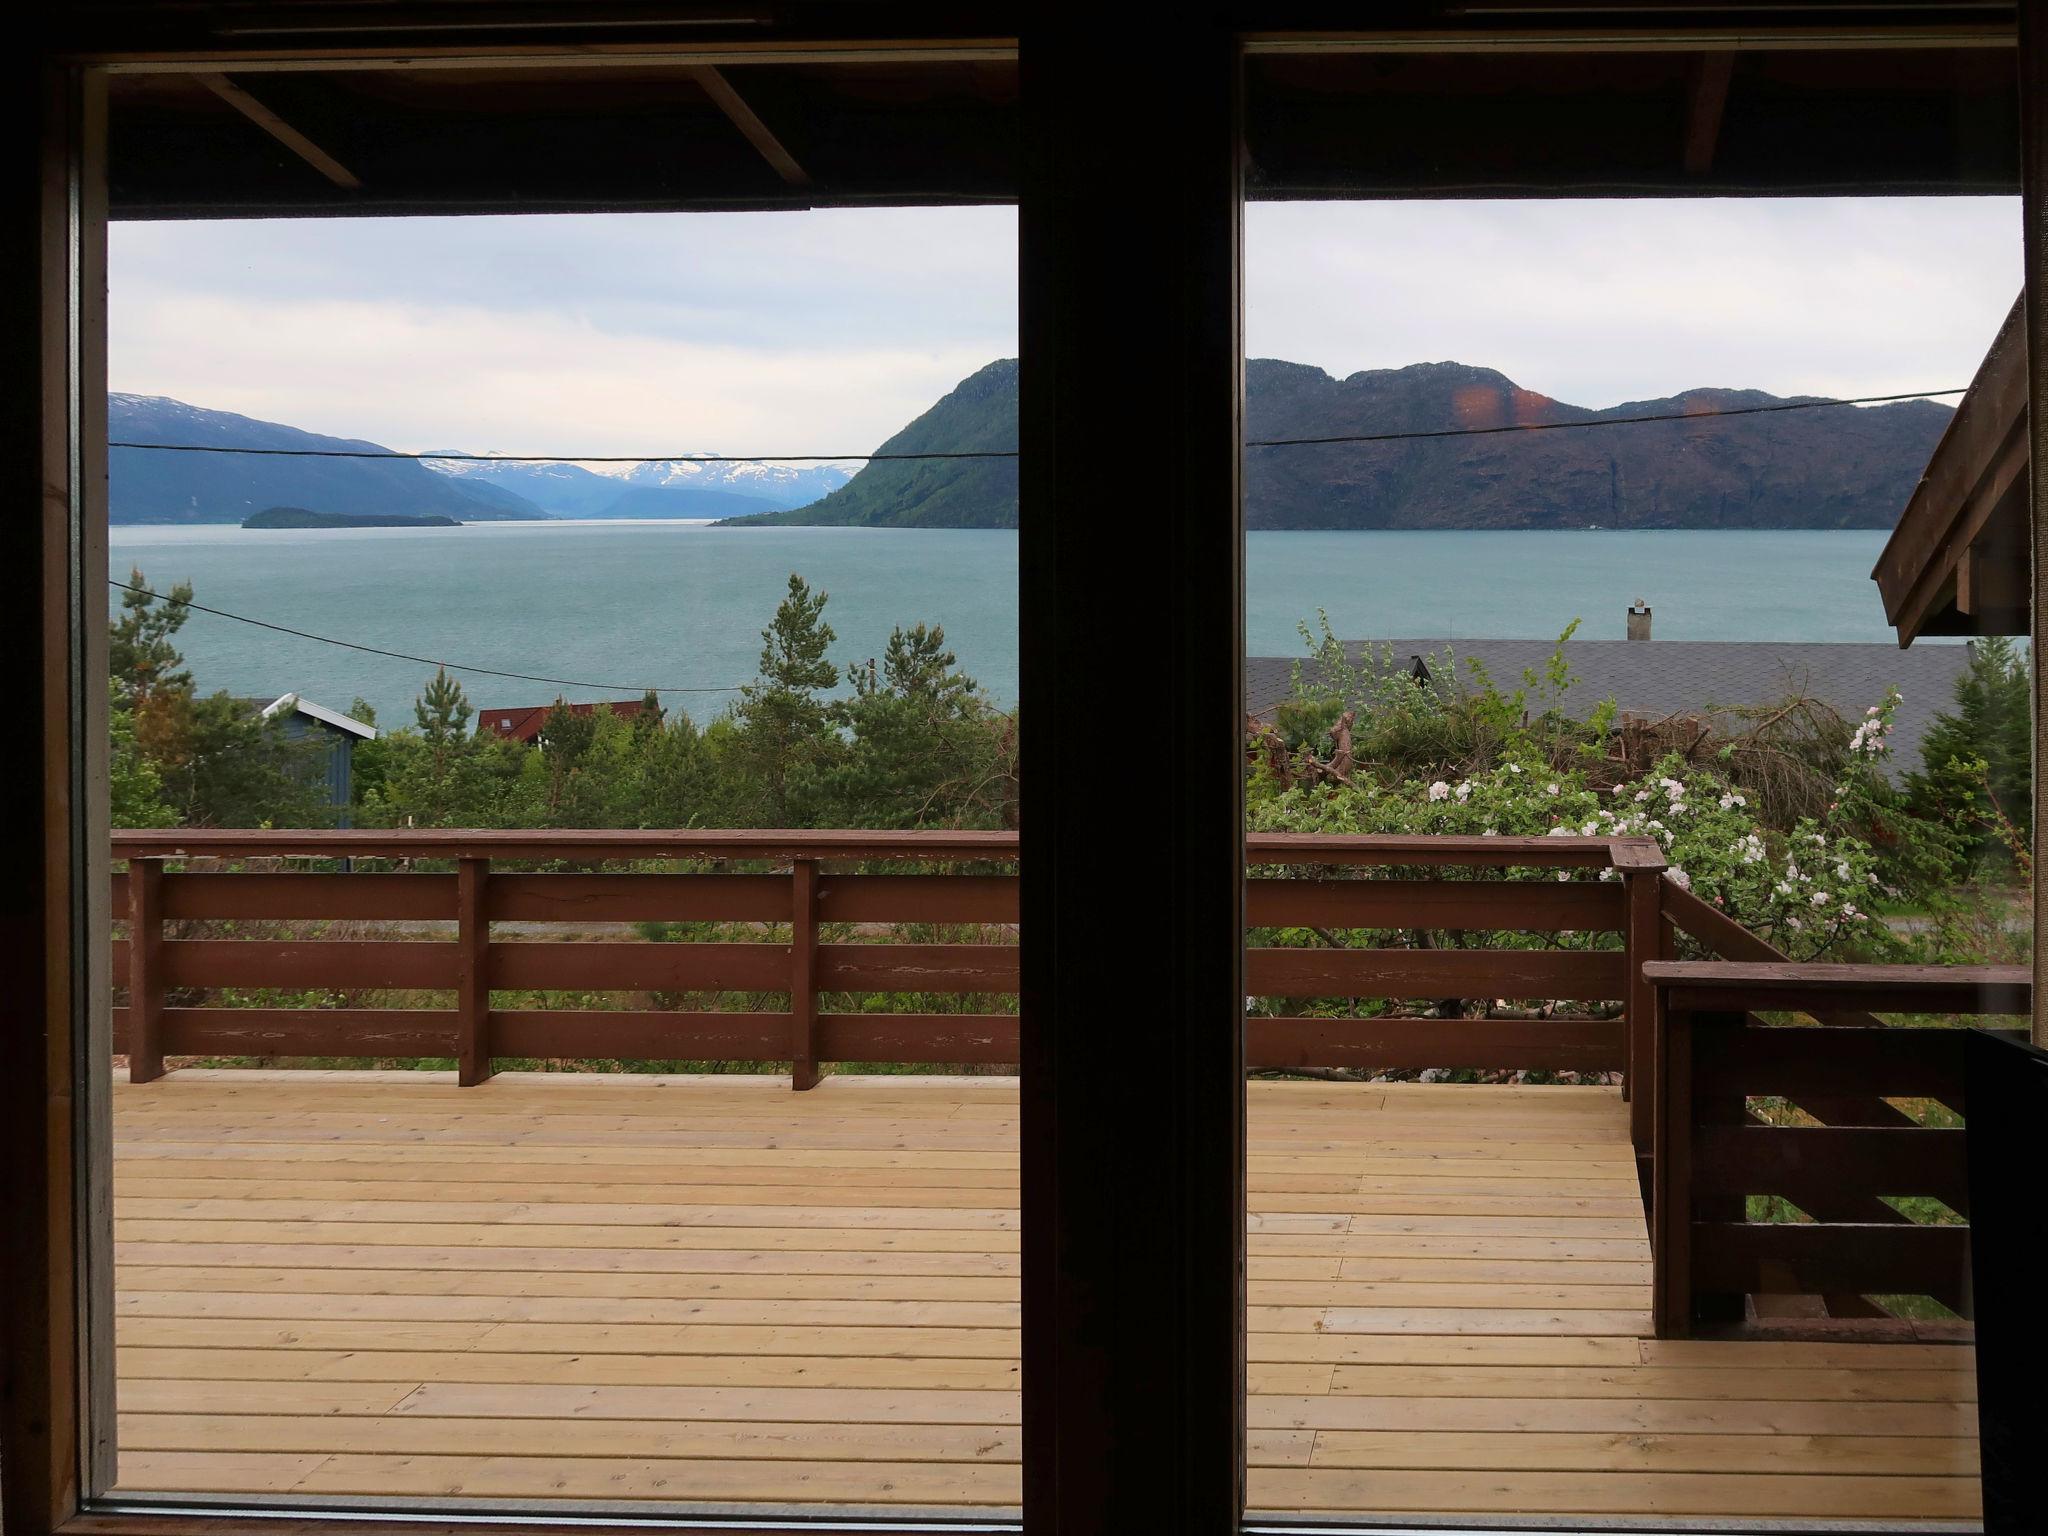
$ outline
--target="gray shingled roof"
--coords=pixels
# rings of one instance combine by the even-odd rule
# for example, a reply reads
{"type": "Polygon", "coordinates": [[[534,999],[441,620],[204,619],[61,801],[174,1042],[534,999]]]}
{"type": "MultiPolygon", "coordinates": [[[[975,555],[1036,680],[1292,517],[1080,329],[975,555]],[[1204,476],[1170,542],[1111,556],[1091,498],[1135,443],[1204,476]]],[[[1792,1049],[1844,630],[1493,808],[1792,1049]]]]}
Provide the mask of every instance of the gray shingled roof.
{"type": "MultiPolygon", "coordinates": [[[[1853,720],[1894,686],[1902,693],[1889,760],[1895,773],[1919,767],[1921,742],[1935,712],[1953,709],[1955,680],[1968,663],[1968,648],[1959,644],[1925,644],[1906,649],[1883,644],[1664,641],[1574,641],[1565,647],[1576,678],[1564,706],[1580,718],[1611,696],[1623,712],[1652,717],[1758,705],[1799,692],[1810,694],[1853,720]]],[[[1500,687],[1518,686],[1524,669],[1542,667],[1554,649],[1554,641],[1397,639],[1383,642],[1347,642],[1356,657],[1389,649],[1397,666],[1420,654],[1434,671],[1448,649],[1463,676],[1467,656],[1479,659],[1500,687]]],[[[1290,695],[1294,657],[1247,657],[1246,710],[1264,715],[1290,695]]]]}

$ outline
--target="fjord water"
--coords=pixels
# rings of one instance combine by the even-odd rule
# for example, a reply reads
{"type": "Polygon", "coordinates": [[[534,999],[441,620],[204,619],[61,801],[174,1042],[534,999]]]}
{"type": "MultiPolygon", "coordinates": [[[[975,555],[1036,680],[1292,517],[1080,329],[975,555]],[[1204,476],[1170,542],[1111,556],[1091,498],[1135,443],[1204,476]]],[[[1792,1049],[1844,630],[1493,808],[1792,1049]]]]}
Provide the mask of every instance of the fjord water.
{"type": "MultiPolygon", "coordinates": [[[[112,574],[142,568],[155,591],[190,580],[198,603],[363,645],[501,670],[663,691],[668,703],[704,719],[737,695],[726,690],[754,676],[763,629],[793,571],[827,593],[840,664],[879,656],[894,624],[941,623],[963,666],[1006,703],[1017,693],[1017,544],[1014,532],[780,527],[728,529],[683,522],[486,523],[445,529],[300,531],[122,525],[112,529],[112,574]]],[[[1657,640],[1892,641],[1869,572],[1887,536],[1881,531],[1590,531],[1261,532],[1248,536],[1247,649],[1253,655],[1298,655],[1297,623],[1324,608],[1341,637],[1551,638],[1578,617],[1582,639],[1622,639],[1624,607],[1639,596],[1653,605],[1657,640]]],[[[385,725],[405,723],[430,666],[361,654],[195,612],[178,638],[199,688],[267,698],[292,690],[336,707],[367,698],[385,725]]],[[[1165,594],[1157,572],[1135,564],[1128,573],[1126,648],[1102,658],[1094,680],[1105,707],[1142,690],[1160,639],[1150,620],[1165,594]]],[[[589,689],[463,675],[471,700],[484,708],[614,696],[589,689]]]]}

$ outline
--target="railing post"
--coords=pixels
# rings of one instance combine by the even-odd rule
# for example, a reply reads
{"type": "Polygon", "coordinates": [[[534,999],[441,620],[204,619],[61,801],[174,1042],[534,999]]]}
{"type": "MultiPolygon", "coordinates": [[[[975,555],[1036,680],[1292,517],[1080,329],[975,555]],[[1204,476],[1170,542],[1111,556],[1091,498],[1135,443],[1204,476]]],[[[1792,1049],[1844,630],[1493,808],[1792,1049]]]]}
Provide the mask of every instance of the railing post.
{"type": "Polygon", "coordinates": [[[485,902],[489,858],[461,858],[457,870],[457,957],[456,1052],[459,1083],[464,1086],[479,1084],[492,1075],[493,1066],[489,1036],[490,986],[488,972],[489,950],[489,924],[485,902]]]}
{"type": "Polygon", "coordinates": [[[1661,958],[1662,905],[1661,901],[1662,871],[1655,869],[1635,868],[1622,871],[1627,897],[1625,944],[1628,984],[1625,1003],[1627,1032],[1625,1090],[1630,1106],[1631,1143],[1639,1158],[1650,1154],[1656,1098],[1654,1027],[1655,992],[1642,970],[1646,962],[1661,958]]]}
{"type": "Polygon", "coordinates": [[[792,1087],[799,1092],[814,1087],[819,1077],[816,1053],[817,992],[816,985],[817,943],[818,870],[816,860],[799,858],[792,863],[790,1027],[791,1031],[792,1087]]]}
{"type": "Polygon", "coordinates": [[[162,861],[135,857],[128,862],[129,938],[127,1053],[130,1083],[145,1083],[163,1076],[162,1024],[163,1004],[162,861]]]}
{"type": "Polygon", "coordinates": [[[1652,1281],[1652,1319],[1658,1338],[1681,1338],[1690,1334],[1692,1317],[1692,1095],[1693,1019],[1687,1010],[1669,1008],[1669,993],[1654,987],[1654,1095],[1656,1110],[1653,1118],[1652,1281]]]}

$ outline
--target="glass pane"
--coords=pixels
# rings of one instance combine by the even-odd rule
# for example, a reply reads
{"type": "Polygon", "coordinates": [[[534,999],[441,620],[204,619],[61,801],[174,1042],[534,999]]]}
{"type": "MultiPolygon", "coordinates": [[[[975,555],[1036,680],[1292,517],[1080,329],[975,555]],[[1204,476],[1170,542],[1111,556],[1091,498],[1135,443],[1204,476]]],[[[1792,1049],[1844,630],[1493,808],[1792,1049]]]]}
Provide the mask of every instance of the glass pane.
{"type": "Polygon", "coordinates": [[[2008,1024],[2031,948],[2029,668],[2018,196],[1993,132],[2011,129],[2010,86],[1957,55],[1274,56],[1253,61],[1250,121],[1256,204],[1247,210],[1247,611],[1250,1506],[1256,1517],[1471,1522],[1972,1520],[1980,1513],[1961,1106],[1963,1023],[2008,1024]],[[1919,986],[1909,964],[2014,966],[1919,986]],[[1874,122],[1877,100],[1916,125],[1914,143],[1874,122]]]}
{"type": "MultiPolygon", "coordinates": [[[[1014,1516],[1018,1499],[1015,217],[1005,206],[458,217],[123,220],[111,233],[112,647],[118,999],[115,1118],[120,1497],[659,1514],[1014,1516]]],[[[116,212],[329,196],[306,167],[192,165],[183,192],[144,141],[153,130],[260,158],[269,140],[199,86],[166,81],[116,98],[116,212]]],[[[1005,65],[983,65],[976,85],[897,71],[846,94],[779,71],[733,78],[813,175],[835,167],[829,116],[1001,100],[1005,65]]],[[[420,106],[404,80],[280,84],[269,99],[380,194],[374,169],[435,174],[431,113],[411,159],[340,130],[325,92],[420,106]]],[[[611,102],[692,112],[678,155],[727,155],[744,185],[782,186],[707,86],[635,72],[611,78],[611,102]]]]}

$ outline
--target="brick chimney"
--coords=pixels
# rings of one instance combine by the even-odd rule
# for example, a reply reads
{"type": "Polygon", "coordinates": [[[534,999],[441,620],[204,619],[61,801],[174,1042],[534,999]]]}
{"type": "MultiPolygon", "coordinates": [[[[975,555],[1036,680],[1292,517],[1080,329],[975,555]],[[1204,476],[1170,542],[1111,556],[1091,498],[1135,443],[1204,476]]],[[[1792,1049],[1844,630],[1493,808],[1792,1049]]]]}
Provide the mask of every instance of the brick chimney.
{"type": "Polygon", "coordinates": [[[1626,637],[1629,641],[1649,641],[1651,637],[1652,610],[1640,596],[1627,610],[1626,637]]]}

